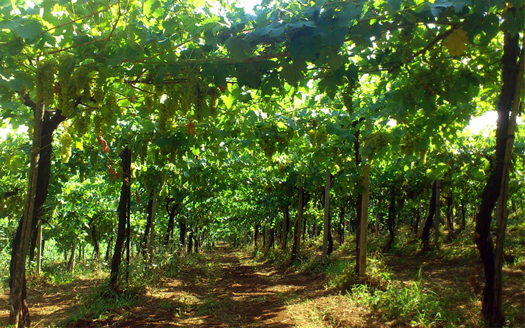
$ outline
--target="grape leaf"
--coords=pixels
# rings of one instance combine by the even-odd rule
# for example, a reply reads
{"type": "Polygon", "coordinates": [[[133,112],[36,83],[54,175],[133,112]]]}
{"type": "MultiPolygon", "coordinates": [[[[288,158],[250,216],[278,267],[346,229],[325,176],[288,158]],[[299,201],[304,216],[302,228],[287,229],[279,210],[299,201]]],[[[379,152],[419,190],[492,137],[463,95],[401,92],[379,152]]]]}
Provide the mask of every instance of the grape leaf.
{"type": "Polygon", "coordinates": [[[31,40],[33,39],[43,31],[41,24],[37,21],[33,20],[29,21],[29,22],[14,29],[19,36],[27,40],[31,40]]]}
{"type": "Polygon", "coordinates": [[[456,29],[444,40],[443,44],[447,49],[449,53],[453,56],[459,56],[465,53],[467,49],[468,41],[468,37],[466,32],[461,29],[456,29]]]}

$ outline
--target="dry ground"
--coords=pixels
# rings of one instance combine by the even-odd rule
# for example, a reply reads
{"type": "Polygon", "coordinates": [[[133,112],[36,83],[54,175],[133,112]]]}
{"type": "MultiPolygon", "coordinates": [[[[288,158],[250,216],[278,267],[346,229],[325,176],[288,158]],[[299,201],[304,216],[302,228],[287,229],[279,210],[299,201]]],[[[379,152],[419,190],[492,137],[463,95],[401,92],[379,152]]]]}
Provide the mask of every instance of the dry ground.
{"type": "MultiPolygon", "coordinates": [[[[257,262],[247,253],[233,250],[224,244],[204,255],[203,263],[194,270],[184,270],[174,278],[161,278],[155,286],[148,289],[140,298],[136,305],[123,308],[114,308],[103,316],[82,319],[65,326],[70,327],[270,327],[274,328],[305,327],[420,327],[395,321],[382,322],[378,313],[359,305],[349,298],[327,288],[326,276],[319,274],[302,274],[291,272],[286,273],[270,264],[257,262]]],[[[384,259],[392,271],[393,279],[408,282],[415,279],[421,266],[423,275],[445,294],[461,288],[466,288],[465,293],[471,293],[471,299],[458,299],[454,306],[462,307],[474,317],[478,317],[479,305],[476,295],[468,290],[469,268],[461,263],[447,263],[437,260],[428,260],[423,257],[402,257],[392,256],[384,259]]],[[[100,280],[78,280],[65,285],[37,284],[38,288],[29,290],[29,301],[33,327],[48,327],[63,326],[64,320],[80,306],[80,296],[89,293],[93,286],[100,284],[100,280]]],[[[523,268],[507,270],[513,284],[505,291],[510,297],[507,303],[525,302],[523,287],[523,268]]],[[[0,326],[6,326],[8,311],[8,296],[4,293],[0,298],[0,326]]],[[[476,319],[458,327],[476,327],[476,319]]]]}

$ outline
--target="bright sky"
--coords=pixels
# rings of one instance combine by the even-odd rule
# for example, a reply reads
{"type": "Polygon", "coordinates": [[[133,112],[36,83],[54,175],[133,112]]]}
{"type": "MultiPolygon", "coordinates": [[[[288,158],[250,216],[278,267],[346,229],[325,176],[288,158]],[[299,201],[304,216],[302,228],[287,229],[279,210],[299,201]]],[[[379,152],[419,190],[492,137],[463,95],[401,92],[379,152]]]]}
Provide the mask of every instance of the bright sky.
{"type": "Polygon", "coordinates": [[[253,7],[261,3],[263,1],[261,0],[239,0],[239,4],[246,9],[247,12],[252,13],[253,13],[253,7]]]}
{"type": "MultiPolygon", "coordinates": [[[[478,134],[483,132],[485,136],[486,135],[496,128],[497,115],[497,111],[488,111],[482,116],[471,119],[470,124],[465,128],[470,130],[474,134],[478,134]]],[[[523,120],[518,116],[516,120],[517,125],[523,124],[523,120]]]]}

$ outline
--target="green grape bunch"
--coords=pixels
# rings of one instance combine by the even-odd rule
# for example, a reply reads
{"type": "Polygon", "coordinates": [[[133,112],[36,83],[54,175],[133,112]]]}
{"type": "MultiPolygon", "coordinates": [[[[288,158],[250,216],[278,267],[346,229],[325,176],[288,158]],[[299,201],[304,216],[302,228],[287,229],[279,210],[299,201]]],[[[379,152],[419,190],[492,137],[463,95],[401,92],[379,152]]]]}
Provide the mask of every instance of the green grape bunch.
{"type": "Polygon", "coordinates": [[[105,135],[107,132],[107,125],[103,118],[103,114],[97,111],[93,113],[93,122],[94,130],[96,135],[105,135]]]}
{"type": "Polygon", "coordinates": [[[60,139],[61,145],[61,156],[63,161],[67,163],[69,160],[71,156],[71,150],[73,142],[70,132],[68,127],[62,134],[60,139]]]}
{"type": "Polygon", "coordinates": [[[210,115],[215,119],[217,116],[217,108],[218,100],[220,96],[220,92],[218,88],[214,87],[212,87],[208,89],[209,103],[209,107],[210,115]]]}
{"type": "Polygon", "coordinates": [[[342,95],[343,99],[343,103],[346,109],[348,114],[351,115],[353,114],[353,95],[355,91],[356,87],[356,83],[350,82],[349,82],[345,90],[343,90],[342,95]]]}
{"type": "Polygon", "coordinates": [[[36,84],[36,97],[37,101],[43,101],[44,106],[47,108],[52,106],[54,102],[55,76],[57,66],[55,60],[40,60],[37,64],[35,80],[36,84]]]}
{"type": "Polygon", "coordinates": [[[58,105],[61,110],[63,115],[69,118],[72,114],[73,109],[76,103],[77,95],[77,87],[75,83],[75,79],[72,78],[72,74],[74,69],[75,62],[74,57],[68,54],[64,54],[59,58],[58,71],[58,82],[59,86],[58,99],[58,105]]]}
{"type": "Polygon", "coordinates": [[[77,134],[77,135],[81,136],[87,133],[89,130],[91,123],[90,117],[89,113],[79,113],[75,118],[73,125],[77,134]]]}
{"type": "Polygon", "coordinates": [[[75,99],[80,97],[82,103],[88,103],[91,99],[91,89],[90,85],[91,79],[89,75],[89,70],[85,67],[81,67],[73,71],[73,75],[72,77],[74,85],[75,83],[77,93],[75,99]]]}

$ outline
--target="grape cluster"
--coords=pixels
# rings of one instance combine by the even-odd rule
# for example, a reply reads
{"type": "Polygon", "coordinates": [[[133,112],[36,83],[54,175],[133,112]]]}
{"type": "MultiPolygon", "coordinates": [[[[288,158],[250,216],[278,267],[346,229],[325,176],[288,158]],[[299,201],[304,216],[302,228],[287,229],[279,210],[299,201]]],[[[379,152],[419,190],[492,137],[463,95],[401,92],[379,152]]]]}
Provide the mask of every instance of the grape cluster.
{"type": "Polygon", "coordinates": [[[186,115],[196,101],[198,90],[197,91],[198,85],[198,78],[193,69],[189,69],[188,72],[188,78],[186,82],[183,87],[186,92],[183,96],[181,100],[181,110],[183,115],[186,115]]]}
{"type": "Polygon", "coordinates": [[[319,148],[324,144],[326,144],[328,139],[326,129],[320,128],[316,130],[312,129],[311,128],[308,132],[309,139],[313,147],[319,148]]]}
{"type": "Polygon", "coordinates": [[[187,130],[189,135],[195,135],[197,134],[194,122],[192,121],[194,120],[190,120],[190,121],[186,126],[187,130]]]}
{"type": "Polygon", "coordinates": [[[210,97],[209,102],[209,107],[210,115],[215,119],[217,116],[217,106],[218,100],[220,96],[220,92],[218,88],[213,88],[213,87],[208,89],[208,96],[210,97]]]}
{"type": "Polygon", "coordinates": [[[180,104],[181,100],[180,95],[180,86],[173,84],[169,84],[164,86],[164,90],[166,97],[165,101],[159,107],[159,127],[161,131],[164,131],[173,124],[173,120],[176,112],[178,112],[180,108],[180,104]]]}
{"type": "Polygon", "coordinates": [[[69,131],[69,126],[62,134],[60,139],[61,145],[61,156],[63,161],[67,163],[69,160],[71,156],[71,147],[72,149],[73,140],[69,131]]]}
{"type": "Polygon", "coordinates": [[[96,85],[93,91],[93,94],[94,102],[98,104],[102,103],[102,102],[104,99],[105,94],[102,86],[100,85],[96,85]]]}
{"type": "Polygon", "coordinates": [[[355,90],[356,84],[352,82],[349,82],[346,88],[342,93],[343,101],[343,103],[349,115],[353,115],[353,95],[355,90]]]}
{"type": "Polygon", "coordinates": [[[266,157],[270,160],[275,152],[277,151],[277,148],[275,144],[275,140],[272,138],[267,138],[260,140],[260,145],[264,152],[266,157]]]}
{"type": "Polygon", "coordinates": [[[90,117],[88,113],[78,113],[74,120],[73,125],[76,131],[77,135],[81,136],[88,132],[90,125],[91,122],[90,117]]]}
{"type": "Polygon", "coordinates": [[[74,57],[68,54],[64,54],[59,58],[58,73],[58,82],[59,84],[58,101],[59,108],[62,110],[62,114],[67,117],[71,116],[74,107],[76,103],[77,93],[77,88],[74,79],[72,79],[72,74],[74,69],[75,61],[74,57]]]}
{"type": "Polygon", "coordinates": [[[37,63],[36,74],[35,78],[36,86],[37,101],[43,101],[44,106],[47,108],[52,106],[54,102],[54,91],[56,67],[56,62],[52,60],[42,60],[37,63]]]}
{"type": "Polygon", "coordinates": [[[93,122],[95,135],[96,134],[99,135],[106,134],[107,132],[107,126],[104,121],[101,113],[97,112],[94,112],[93,122]]]}
{"type": "Polygon", "coordinates": [[[147,110],[151,112],[152,112],[154,108],[154,104],[156,103],[155,98],[159,97],[155,95],[153,91],[154,91],[151,85],[147,84],[146,83],[143,87],[144,91],[144,104],[147,110]]]}
{"type": "Polygon", "coordinates": [[[79,97],[83,103],[88,103],[91,98],[91,89],[90,84],[91,80],[89,76],[89,70],[85,67],[81,67],[73,72],[73,78],[77,93],[75,98],[79,97]]]}
{"type": "Polygon", "coordinates": [[[114,179],[118,179],[119,177],[119,173],[114,169],[112,165],[107,165],[108,173],[113,176],[114,179]]]}
{"type": "Polygon", "coordinates": [[[107,143],[101,135],[98,135],[97,138],[98,142],[102,149],[102,151],[105,155],[106,154],[110,151],[110,149],[107,144],[107,143]]]}
{"type": "Polygon", "coordinates": [[[207,116],[205,112],[206,110],[206,98],[208,91],[208,86],[204,84],[200,79],[195,89],[194,100],[194,108],[195,118],[199,121],[203,119],[203,117],[207,116]]]}
{"type": "Polygon", "coordinates": [[[105,98],[104,103],[94,114],[94,118],[93,120],[95,133],[98,135],[102,135],[106,134],[108,130],[108,126],[114,121],[116,112],[120,111],[118,104],[118,101],[114,93],[108,93],[105,98]]]}
{"type": "Polygon", "coordinates": [[[147,156],[149,143],[146,139],[146,141],[142,143],[139,151],[139,155],[145,163],[147,156]]]}

